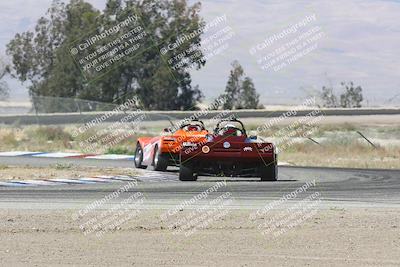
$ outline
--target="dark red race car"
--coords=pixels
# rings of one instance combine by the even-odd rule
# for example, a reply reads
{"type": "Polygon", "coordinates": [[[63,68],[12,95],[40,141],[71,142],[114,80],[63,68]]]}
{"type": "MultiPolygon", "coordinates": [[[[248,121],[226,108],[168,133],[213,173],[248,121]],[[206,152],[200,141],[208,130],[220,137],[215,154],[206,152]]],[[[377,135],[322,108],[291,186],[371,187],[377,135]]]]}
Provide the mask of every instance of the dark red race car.
{"type": "Polygon", "coordinates": [[[208,135],[205,141],[197,143],[185,143],[180,152],[180,163],[179,179],[182,181],[196,181],[198,175],[233,176],[248,177],[261,177],[261,181],[276,181],[278,172],[277,165],[277,157],[275,147],[273,143],[258,142],[256,136],[248,136],[242,122],[236,119],[230,119],[228,120],[221,120],[217,125],[212,135],[208,135]]]}

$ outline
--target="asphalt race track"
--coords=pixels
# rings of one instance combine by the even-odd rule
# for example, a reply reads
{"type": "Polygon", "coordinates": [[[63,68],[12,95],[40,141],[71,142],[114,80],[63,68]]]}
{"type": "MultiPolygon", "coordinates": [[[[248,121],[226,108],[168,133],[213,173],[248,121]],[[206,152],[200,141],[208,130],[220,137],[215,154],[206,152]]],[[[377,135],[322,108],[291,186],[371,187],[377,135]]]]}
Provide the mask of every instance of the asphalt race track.
{"type": "MultiPolygon", "coordinates": [[[[322,207],[330,208],[335,207],[400,207],[400,170],[375,170],[291,167],[281,166],[279,170],[279,182],[261,182],[257,179],[237,178],[226,178],[227,185],[210,194],[209,198],[217,197],[225,192],[230,192],[233,197],[231,208],[250,209],[261,208],[271,201],[276,200],[309,182],[315,181],[315,185],[309,189],[310,193],[319,192],[322,202],[322,207]]],[[[0,208],[41,209],[80,208],[117,190],[123,186],[122,182],[82,185],[70,185],[19,187],[0,187],[0,208]]],[[[177,177],[177,168],[165,173],[145,170],[135,177],[138,181],[137,186],[121,194],[120,198],[127,198],[134,192],[142,192],[146,199],[146,208],[167,208],[178,204],[206,190],[219,181],[225,181],[220,177],[199,177],[198,182],[180,182],[177,177]]],[[[17,165],[28,165],[38,167],[42,167],[58,163],[90,166],[113,167],[133,167],[133,162],[129,160],[114,160],[34,158],[30,157],[0,157],[0,164],[17,165]]],[[[200,201],[195,205],[203,203],[200,201]]]]}

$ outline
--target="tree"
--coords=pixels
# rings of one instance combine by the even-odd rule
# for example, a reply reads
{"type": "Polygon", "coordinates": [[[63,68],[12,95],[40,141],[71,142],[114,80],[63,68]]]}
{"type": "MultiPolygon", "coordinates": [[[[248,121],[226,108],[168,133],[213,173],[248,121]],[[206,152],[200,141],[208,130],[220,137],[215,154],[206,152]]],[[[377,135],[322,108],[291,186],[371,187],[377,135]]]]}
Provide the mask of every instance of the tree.
{"type": "Polygon", "coordinates": [[[13,76],[17,78],[22,82],[29,81],[31,85],[29,87],[29,93],[31,97],[42,96],[69,97],[79,98],[85,89],[90,90],[85,84],[79,69],[77,68],[68,52],[67,48],[69,40],[73,38],[80,38],[83,34],[84,30],[93,28],[94,22],[88,18],[100,15],[91,5],[79,0],[73,0],[67,5],[57,0],[52,2],[51,6],[48,10],[45,17],[39,19],[33,32],[28,31],[21,34],[17,34],[7,45],[7,54],[12,57],[13,67],[13,76]]]}
{"type": "Polygon", "coordinates": [[[245,73],[242,67],[237,60],[231,64],[233,68],[230,73],[226,87],[223,95],[225,96],[225,101],[223,105],[223,109],[252,109],[263,108],[259,104],[259,94],[257,94],[256,90],[252,81],[250,77],[244,77],[245,73]]]}
{"type": "Polygon", "coordinates": [[[362,106],[361,103],[363,100],[362,90],[361,86],[359,86],[355,87],[352,81],[348,83],[342,82],[341,85],[345,88],[345,92],[341,94],[340,99],[341,106],[345,108],[359,108],[362,106]]]}
{"type": "MultiPolygon", "coordinates": [[[[198,70],[204,65],[206,61],[195,61],[187,54],[187,64],[178,70],[172,70],[166,63],[159,50],[162,45],[175,42],[180,36],[197,31],[202,28],[204,22],[199,15],[200,3],[189,6],[185,0],[169,0],[163,1],[141,0],[108,0],[104,11],[97,10],[90,4],[82,0],[72,0],[67,4],[54,0],[45,17],[39,19],[34,31],[18,34],[10,42],[7,47],[7,53],[12,57],[13,65],[13,75],[23,82],[30,81],[29,91],[31,95],[54,96],[79,98],[104,102],[122,103],[134,96],[138,96],[145,109],[189,109],[195,106],[202,96],[197,86],[192,87],[190,73],[184,67],[193,63],[198,70]],[[70,54],[71,44],[78,40],[85,40],[90,32],[99,34],[106,29],[111,27],[130,14],[137,14],[145,27],[149,37],[144,40],[145,51],[133,57],[128,58],[94,81],[86,81],[70,54]]],[[[201,37],[199,35],[184,43],[173,52],[177,54],[181,53],[192,46],[200,46],[201,37]]],[[[115,37],[105,38],[95,44],[101,46],[114,40],[115,37]]],[[[122,29],[118,34],[126,34],[129,29],[122,29]]]]}
{"type": "Polygon", "coordinates": [[[338,101],[336,96],[333,92],[333,88],[331,88],[323,86],[322,89],[321,97],[323,102],[323,105],[324,107],[333,108],[338,106],[338,101]]]}
{"type": "Polygon", "coordinates": [[[225,109],[233,109],[233,108],[238,106],[239,102],[239,98],[243,81],[244,70],[238,61],[235,61],[231,64],[233,68],[230,72],[230,74],[225,90],[225,101],[223,107],[225,109]]]}
{"type": "Polygon", "coordinates": [[[253,109],[262,108],[259,104],[259,95],[256,91],[254,84],[251,78],[247,77],[246,77],[243,82],[242,87],[242,92],[240,96],[240,107],[244,109],[253,109]]]}
{"type": "Polygon", "coordinates": [[[358,108],[362,106],[361,103],[363,100],[362,90],[361,86],[355,87],[353,82],[345,83],[347,82],[341,82],[341,85],[344,90],[344,92],[340,95],[339,99],[341,100],[339,104],[338,97],[333,93],[333,88],[329,88],[324,86],[322,88],[321,97],[323,101],[323,106],[329,108],[336,107],[340,106],[344,108],[358,108]]]}
{"type": "Polygon", "coordinates": [[[7,82],[6,82],[2,80],[9,71],[8,67],[5,61],[1,58],[0,59],[0,101],[3,101],[8,99],[9,97],[9,88],[7,82]]]}

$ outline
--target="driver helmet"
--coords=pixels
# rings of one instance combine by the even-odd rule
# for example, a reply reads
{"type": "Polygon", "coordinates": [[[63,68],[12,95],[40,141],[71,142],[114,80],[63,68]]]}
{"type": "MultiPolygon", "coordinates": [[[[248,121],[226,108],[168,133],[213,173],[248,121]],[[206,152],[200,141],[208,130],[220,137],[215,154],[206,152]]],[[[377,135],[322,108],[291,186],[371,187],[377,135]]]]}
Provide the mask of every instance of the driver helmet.
{"type": "Polygon", "coordinates": [[[220,135],[237,135],[237,130],[233,128],[236,128],[235,125],[231,124],[226,124],[219,132],[220,135]]]}
{"type": "Polygon", "coordinates": [[[200,126],[196,125],[190,125],[187,127],[187,131],[200,131],[200,126]]]}

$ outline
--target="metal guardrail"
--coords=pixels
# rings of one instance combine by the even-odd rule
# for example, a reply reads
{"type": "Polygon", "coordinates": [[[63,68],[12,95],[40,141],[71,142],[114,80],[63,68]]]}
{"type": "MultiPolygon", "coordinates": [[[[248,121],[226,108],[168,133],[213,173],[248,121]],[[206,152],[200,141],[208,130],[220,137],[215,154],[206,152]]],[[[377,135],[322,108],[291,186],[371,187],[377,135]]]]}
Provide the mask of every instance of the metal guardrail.
{"type": "MultiPolygon", "coordinates": [[[[0,115],[0,124],[16,124],[25,125],[36,124],[45,125],[87,123],[108,113],[106,112],[83,112],[81,113],[65,113],[43,114],[4,115],[0,115]]],[[[374,108],[376,109],[364,108],[358,109],[321,109],[325,117],[326,116],[349,116],[372,115],[400,115],[400,108],[384,109],[374,108]]],[[[149,111],[144,113],[146,117],[145,121],[149,121],[166,120],[167,117],[179,120],[187,118],[196,113],[196,111],[149,111]]],[[[239,118],[267,118],[278,117],[290,111],[290,109],[286,110],[237,110],[231,112],[239,118]]],[[[116,114],[103,121],[105,122],[114,122],[119,121],[129,114],[130,110],[123,113],[116,114]]],[[[209,111],[204,115],[199,118],[208,119],[215,117],[223,111],[219,110],[217,111],[209,111]]],[[[295,116],[305,116],[314,110],[311,109],[309,110],[298,110],[295,116]]]]}

